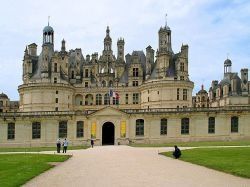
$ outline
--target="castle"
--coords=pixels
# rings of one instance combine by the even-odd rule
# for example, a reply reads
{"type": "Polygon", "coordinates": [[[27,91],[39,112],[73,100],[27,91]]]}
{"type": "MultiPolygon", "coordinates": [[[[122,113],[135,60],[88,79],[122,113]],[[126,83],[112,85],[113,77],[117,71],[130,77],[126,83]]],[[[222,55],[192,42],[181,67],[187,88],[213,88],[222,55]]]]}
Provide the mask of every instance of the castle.
{"type": "Polygon", "coordinates": [[[9,101],[7,94],[0,94],[0,145],[6,146],[15,145],[24,146],[26,141],[31,146],[41,146],[54,145],[55,139],[67,137],[73,145],[88,144],[92,138],[100,145],[111,144],[126,144],[130,142],[145,143],[177,141],[192,141],[213,140],[244,139],[250,137],[250,127],[247,122],[250,118],[250,96],[248,76],[248,69],[241,69],[241,80],[237,74],[231,72],[231,62],[228,58],[224,64],[224,78],[218,85],[218,81],[213,81],[209,93],[203,88],[192,98],[194,83],[189,79],[188,62],[188,45],[182,45],[180,52],[174,53],[172,49],[171,30],[167,24],[158,30],[158,47],[156,51],[149,45],[146,49],[146,54],[142,51],[134,51],[130,54],[124,55],[125,41],[122,37],[117,40],[116,57],[113,52],[110,28],[107,27],[102,54],[95,53],[84,56],[81,49],[66,50],[66,41],[62,39],[60,51],[54,50],[55,32],[49,24],[43,28],[43,40],[41,53],[37,55],[37,44],[33,43],[26,47],[23,60],[23,84],[18,87],[20,102],[9,101]]]}

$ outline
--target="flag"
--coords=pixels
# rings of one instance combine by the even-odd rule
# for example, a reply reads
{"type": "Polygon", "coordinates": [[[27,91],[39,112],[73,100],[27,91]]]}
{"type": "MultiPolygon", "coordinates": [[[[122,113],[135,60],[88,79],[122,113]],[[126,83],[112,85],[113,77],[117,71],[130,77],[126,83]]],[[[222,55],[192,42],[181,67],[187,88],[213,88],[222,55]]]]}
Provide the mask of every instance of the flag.
{"type": "Polygon", "coordinates": [[[119,99],[120,98],[118,92],[116,92],[111,89],[109,91],[109,96],[114,98],[119,99]]]}
{"type": "Polygon", "coordinates": [[[109,96],[112,97],[113,97],[113,92],[111,88],[109,91],[109,96]]]}
{"type": "Polygon", "coordinates": [[[119,95],[118,92],[113,92],[113,97],[116,97],[114,98],[119,99],[119,95]]]}

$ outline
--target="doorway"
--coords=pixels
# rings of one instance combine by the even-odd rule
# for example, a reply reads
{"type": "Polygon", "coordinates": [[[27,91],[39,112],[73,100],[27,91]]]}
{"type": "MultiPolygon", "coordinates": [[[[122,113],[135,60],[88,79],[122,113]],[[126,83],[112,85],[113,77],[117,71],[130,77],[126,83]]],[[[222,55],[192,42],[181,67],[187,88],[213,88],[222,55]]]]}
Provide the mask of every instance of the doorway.
{"type": "Polygon", "coordinates": [[[114,124],[110,122],[107,122],[103,124],[102,129],[102,145],[114,145],[115,129],[115,128],[114,124]]]}

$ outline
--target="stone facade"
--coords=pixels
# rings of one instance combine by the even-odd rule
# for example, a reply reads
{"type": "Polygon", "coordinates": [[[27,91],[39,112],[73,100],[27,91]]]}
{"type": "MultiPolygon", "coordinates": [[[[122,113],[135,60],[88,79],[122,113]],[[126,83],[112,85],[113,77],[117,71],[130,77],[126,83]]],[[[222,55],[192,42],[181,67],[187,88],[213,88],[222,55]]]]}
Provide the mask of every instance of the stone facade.
{"type": "MultiPolygon", "coordinates": [[[[122,37],[117,40],[117,56],[114,55],[112,48],[112,40],[109,27],[107,27],[104,42],[104,48],[100,56],[96,53],[84,57],[81,48],[66,51],[66,42],[63,38],[60,52],[54,49],[54,29],[48,25],[43,30],[43,41],[41,54],[37,55],[37,44],[33,43],[26,47],[23,60],[23,84],[18,87],[20,98],[18,112],[14,107],[4,108],[4,104],[11,102],[5,94],[0,95],[1,112],[0,123],[0,146],[54,146],[57,138],[68,138],[71,145],[78,145],[89,144],[92,138],[97,145],[139,143],[158,143],[182,141],[203,141],[245,139],[250,139],[250,127],[248,123],[250,117],[248,71],[243,68],[241,81],[235,73],[225,72],[225,76],[230,77],[229,81],[232,85],[221,83],[210,88],[209,94],[202,88],[192,99],[193,82],[189,80],[188,67],[188,45],[182,45],[179,54],[172,51],[171,29],[166,25],[158,30],[159,45],[155,55],[155,51],[150,45],[146,49],[146,55],[141,51],[134,51],[130,54],[124,55],[125,41],[122,37]],[[237,104],[233,103],[231,97],[237,97],[237,104]],[[226,103],[224,99],[230,98],[230,104],[219,104],[226,103]],[[216,92],[220,93],[223,86],[223,95],[216,96],[216,92]],[[238,104],[242,99],[243,104],[238,104]]],[[[227,61],[225,68],[231,64],[227,61]]]]}
{"type": "Polygon", "coordinates": [[[122,110],[108,106],[98,111],[72,112],[43,112],[17,113],[14,119],[12,114],[6,114],[5,118],[0,120],[0,146],[55,146],[55,142],[58,137],[62,138],[67,137],[71,145],[89,145],[91,139],[94,139],[96,145],[102,145],[107,135],[104,131],[105,126],[109,123],[112,127],[113,138],[109,144],[128,144],[129,142],[138,143],[154,143],[175,142],[198,141],[227,141],[243,139],[250,139],[250,128],[249,124],[250,116],[250,107],[222,108],[192,108],[170,109],[134,109],[122,110]],[[12,124],[14,124],[14,138],[11,134],[6,133],[12,124]],[[36,123],[41,125],[37,132],[36,123]],[[79,128],[78,124],[82,125],[82,132],[79,128]],[[66,127],[66,133],[62,128],[66,127]],[[65,127],[62,126],[65,121],[65,127]],[[142,119],[142,123],[137,123],[141,121],[142,119]]]}
{"type": "Polygon", "coordinates": [[[146,55],[141,51],[134,51],[130,54],[124,55],[125,42],[123,38],[119,38],[117,42],[117,56],[114,55],[112,48],[112,40],[109,27],[106,30],[106,35],[104,39],[104,48],[100,56],[96,52],[91,55],[84,57],[80,48],[73,50],[66,51],[66,43],[63,38],[60,52],[54,50],[54,31],[52,27],[48,25],[43,29],[43,41],[41,54],[37,56],[37,45],[33,43],[27,46],[24,53],[23,66],[23,84],[19,86],[18,90],[20,95],[20,111],[59,111],[100,109],[108,105],[119,105],[119,108],[124,109],[131,108],[135,109],[146,108],[165,108],[188,107],[192,107],[192,98],[193,82],[189,81],[188,68],[188,45],[183,45],[180,52],[176,54],[173,53],[171,45],[171,29],[166,25],[159,29],[159,48],[156,52],[156,60],[154,60],[155,52],[150,45],[146,49],[146,55]],[[117,97],[110,96],[110,92],[116,93],[117,97]]]}
{"type": "Polygon", "coordinates": [[[241,69],[241,77],[238,76],[238,73],[234,72],[231,71],[232,67],[232,63],[230,59],[226,59],[224,63],[224,79],[219,82],[216,80],[212,81],[211,86],[209,90],[210,105],[211,107],[232,106],[249,106],[250,104],[250,81],[248,81],[248,70],[247,68],[241,69]]]}

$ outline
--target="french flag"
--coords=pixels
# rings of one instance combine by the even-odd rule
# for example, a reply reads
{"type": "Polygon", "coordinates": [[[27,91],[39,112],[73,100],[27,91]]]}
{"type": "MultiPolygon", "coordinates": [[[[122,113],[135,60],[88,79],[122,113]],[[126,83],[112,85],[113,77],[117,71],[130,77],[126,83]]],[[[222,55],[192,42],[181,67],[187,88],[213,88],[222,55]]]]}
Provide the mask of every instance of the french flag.
{"type": "Polygon", "coordinates": [[[110,97],[115,97],[113,98],[119,99],[119,95],[118,92],[115,92],[110,89],[109,94],[110,97]]]}

